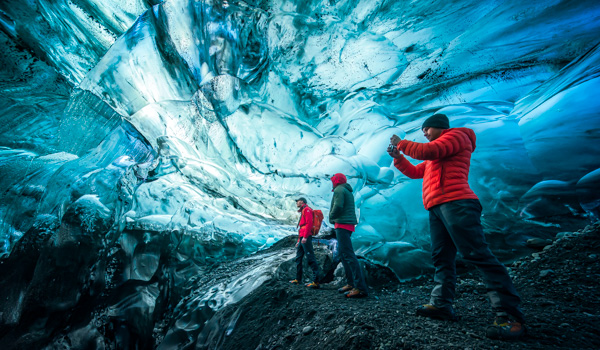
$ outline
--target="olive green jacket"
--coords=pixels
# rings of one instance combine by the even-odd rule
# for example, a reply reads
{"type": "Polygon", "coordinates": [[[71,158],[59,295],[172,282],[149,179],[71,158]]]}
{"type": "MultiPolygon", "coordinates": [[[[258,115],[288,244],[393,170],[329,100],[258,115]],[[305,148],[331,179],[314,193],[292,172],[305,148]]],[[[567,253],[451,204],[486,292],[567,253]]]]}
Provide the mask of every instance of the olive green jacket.
{"type": "Polygon", "coordinates": [[[335,187],[331,203],[331,206],[329,214],[329,219],[330,223],[347,224],[355,225],[358,223],[355,211],[355,204],[352,192],[352,188],[348,183],[344,183],[335,187]]]}

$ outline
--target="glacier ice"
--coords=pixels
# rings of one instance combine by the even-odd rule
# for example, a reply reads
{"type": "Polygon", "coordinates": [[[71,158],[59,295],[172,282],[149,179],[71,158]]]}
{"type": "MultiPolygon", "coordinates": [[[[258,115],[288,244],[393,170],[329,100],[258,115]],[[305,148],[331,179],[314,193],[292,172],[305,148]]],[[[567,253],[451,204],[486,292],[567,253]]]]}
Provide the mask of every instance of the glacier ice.
{"type": "MultiPolygon", "coordinates": [[[[41,308],[67,308],[79,303],[78,285],[85,285],[89,293],[101,293],[103,278],[119,282],[119,299],[110,304],[108,315],[120,320],[144,319],[162,307],[164,276],[171,276],[175,295],[185,295],[185,281],[225,259],[243,258],[294,233],[297,215],[293,199],[305,195],[313,207],[327,211],[331,194],[330,175],[344,172],[355,190],[359,222],[353,241],[357,252],[373,261],[390,267],[400,278],[415,278],[430,268],[427,213],[422,206],[420,181],[409,180],[396,170],[385,150],[391,134],[425,143],[419,127],[434,112],[447,113],[453,126],[467,126],[477,133],[477,149],[472,158],[470,184],[484,205],[483,221],[491,246],[506,261],[517,256],[530,236],[548,236],[575,223],[599,218],[600,121],[595,91],[599,90],[600,48],[598,40],[600,5],[593,1],[496,2],[492,1],[408,2],[348,0],[334,2],[178,0],[156,1],[8,1],[0,3],[3,54],[0,84],[0,256],[5,258],[31,244],[49,244],[40,254],[51,261],[34,270],[35,261],[25,266],[31,270],[14,281],[39,291],[59,266],[75,264],[70,270],[77,280],[48,291],[53,298],[41,308]],[[78,241],[89,252],[60,260],[78,241]],[[32,52],[21,54],[21,45],[32,52]]],[[[238,299],[274,272],[256,261],[256,267],[234,277],[233,287],[222,281],[212,281],[216,289],[198,292],[196,305],[212,302],[213,309],[238,299]]],[[[17,290],[9,296],[14,305],[0,320],[11,323],[28,310],[28,296],[17,290]]],[[[189,314],[165,339],[166,344],[185,333],[185,319],[209,316],[189,314]]],[[[210,314],[210,310],[198,306],[198,312],[210,314]]],[[[141,333],[148,326],[137,324],[141,333]]],[[[274,265],[284,257],[273,257],[274,265]]]]}
{"type": "MultiPolygon", "coordinates": [[[[143,151],[131,160],[137,176],[117,220],[121,229],[179,230],[206,240],[226,240],[245,247],[237,253],[251,251],[290,233],[294,215],[290,199],[299,194],[307,195],[314,206],[326,209],[329,197],[328,176],[336,172],[346,173],[357,192],[360,221],[355,243],[382,262],[386,244],[410,244],[416,251],[426,247],[426,216],[418,200],[419,184],[408,181],[394,169],[384,149],[390,134],[424,142],[418,131],[423,118],[435,111],[449,114],[453,125],[472,127],[478,135],[478,150],[473,157],[471,184],[484,203],[485,223],[489,231],[510,236],[520,220],[536,224],[542,218],[580,211],[575,183],[597,168],[597,105],[588,92],[597,84],[598,50],[589,31],[595,27],[596,7],[557,1],[534,5],[485,3],[470,7],[468,1],[447,4],[442,8],[361,1],[307,6],[288,1],[264,4],[174,0],[155,4],[78,1],[62,7],[42,0],[35,9],[26,4],[5,6],[3,22],[10,37],[25,37],[69,82],[77,84],[56,126],[60,142],[53,149],[84,158],[65,160],[58,169],[37,153],[28,156],[46,171],[45,180],[30,178],[18,185],[37,189],[40,202],[32,215],[61,215],[80,195],[95,194],[110,208],[116,207],[111,193],[120,181],[107,167],[110,161],[129,154],[116,144],[127,138],[127,148],[138,142],[143,151]],[[45,37],[26,35],[35,29],[20,26],[33,16],[26,9],[40,14],[51,29],[45,37]],[[545,25],[548,21],[575,27],[571,31],[545,25]],[[83,43],[74,55],[64,53],[74,42],[83,43]],[[570,41],[569,47],[562,47],[556,37],[570,41]]],[[[10,253],[11,245],[34,221],[32,217],[19,228],[4,220],[4,254],[10,253]]],[[[4,206],[5,217],[9,217],[19,205],[14,203],[4,206]]],[[[22,135],[29,129],[14,129],[9,131],[22,135]]],[[[508,246],[518,246],[518,234],[508,246]]]]}

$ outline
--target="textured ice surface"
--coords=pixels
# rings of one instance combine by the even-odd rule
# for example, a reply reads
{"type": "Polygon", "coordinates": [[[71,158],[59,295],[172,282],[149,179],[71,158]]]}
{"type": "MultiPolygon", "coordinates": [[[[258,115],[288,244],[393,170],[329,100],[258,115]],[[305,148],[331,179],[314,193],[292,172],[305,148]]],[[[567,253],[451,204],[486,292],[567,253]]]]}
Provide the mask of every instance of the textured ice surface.
{"type": "MultiPolygon", "coordinates": [[[[5,124],[0,165],[2,172],[2,254],[6,254],[41,214],[61,217],[81,196],[94,195],[112,214],[111,232],[137,231],[166,232],[186,238],[200,260],[238,256],[263,247],[294,231],[296,215],[293,197],[306,196],[313,207],[327,211],[331,194],[330,175],[343,171],[354,188],[360,221],[353,239],[356,248],[371,259],[390,265],[400,277],[415,277],[428,263],[427,213],[421,202],[421,181],[408,180],[394,168],[385,150],[391,134],[425,143],[419,125],[435,111],[449,115],[452,125],[474,128],[478,147],[473,155],[470,184],[483,203],[485,224],[493,247],[507,259],[526,240],[529,227],[559,227],[574,218],[597,215],[599,151],[598,91],[600,8],[596,1],[497,2],[493,1],[402,2],[386,1],[302,1],[242,2],[171,0],[162,2],[136,1],[38,1],[30,2],[9,1],[0,5],[2,29],[10,39],[20,40],[58,70],[74,87],[69,98],[64,95],[55,103],[44,100],[46,115],[27,106],[28,124],[5,124]],[[58,139],[34,136],[49,129],[58,139]]],[[[3,84],[2,121],[24,114],[14,106],[35,96],[3,84]]],[[[147,281],[157,263],[141,256],[132,260],[132,276],[147,281]]],[[[124,247],[130,239],[122,235],[124,247]]]]}
{"type": "MultiPolygon", "coordinates": [[[[311,206],[328,212],[332,173],[345,172],[354,190],[359,223],[352,240],[358,254],[390,267],[400,278],[414,278],[431,268],[428,215],[422,204],[421,181],[409,180],[394,168],[386,150],[391,135],[426,143],[419,126],[433,113],[447,113],[453,126],[473,128],[478,138],[468,181],[484,207],[482,221],[494,252],[504,261],[519,255],[527,238],[548,236],[600,218],[600,101],[597,97],[600,86],[600,3],[596,1],[416,1],[352,0],[333,1],[103,0],[5,0],[0,3],[0,282],[4,292],[0,302],[1,343],[20,344],[22,348],[198,348],[217,333],[210,321],[215,310],[239,300],[277,274],[276,269],[292,259],[292,250],[254,253],[295,232],[298,215],[293,198],[307,197],[311,206]],[[233,265],[221,263],[240,257],[233,265]]],[[[239,313],[230,320],[233,328],[239,313]]]]}

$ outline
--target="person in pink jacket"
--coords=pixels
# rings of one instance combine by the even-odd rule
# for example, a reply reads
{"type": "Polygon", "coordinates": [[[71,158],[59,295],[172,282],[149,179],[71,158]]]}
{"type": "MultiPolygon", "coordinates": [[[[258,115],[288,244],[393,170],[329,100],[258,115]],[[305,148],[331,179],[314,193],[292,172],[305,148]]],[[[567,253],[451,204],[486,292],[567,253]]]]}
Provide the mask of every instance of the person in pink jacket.
{"type": "Polygon", "coordinates": [[[319,268],[315,256],[312,243],[313,211],[307,204],[307,200],[303,197],[296,200],[296,204],[301,214],[300,220],[298,224],[299,230],[299,236],[298,241],[296,244],[296,256],[295,260],[296,264],[296,279],[292,280],[291,283],[298,284],[302,281],[303,273],[303,259],[305,254],[309,265],[313,271],[313,281],[305,286],[315,289],[319,288],[319,284],[316,282],[319,277],[319,268]]]}

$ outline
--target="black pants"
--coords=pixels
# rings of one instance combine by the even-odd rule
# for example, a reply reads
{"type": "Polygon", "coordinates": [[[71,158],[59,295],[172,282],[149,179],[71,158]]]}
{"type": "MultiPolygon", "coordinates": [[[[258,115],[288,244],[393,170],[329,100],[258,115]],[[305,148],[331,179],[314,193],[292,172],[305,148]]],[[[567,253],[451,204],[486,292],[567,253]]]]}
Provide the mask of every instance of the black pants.
{"type": "Polygon", "coordinates": [[[431,239],[432,245],[432,258],[435,269],[435,274],[434,278],[435,286],[432,290],[430,304],[442,308],[451,307],[455,297],[456,277],[456,268],[455,263],[457,251],[461,253],[465,261],[474,265],[479,269],[482,275],[492,307],[498,315],[511,315],[519,321],[524,321],[524,316],[520,308],[520,298],[506,269],[491,252],[485,239],[480,219],[482,209],[478,200],[457,200],[432,207],[429,211],[431,239]]]}
{"type": "Polygon", "coordinates": [[[358,289],[364,293],[368,294],[368,290],[363,273],[354,252],[351,241],[351,236],[352,232],[345,229],[337,228],[335,229],[338,242],[338,247],[341,257],[341,261],[346,271],[346,275],[348,279],[348,284],[349,284],[358,289]]]}
{"type": "Polygon", "coordinates": [[[313,272],[313,281],[317,281],[319,273],[319,268],[315,256],[312,244],[312,237],[308,237],[305,243],[299,243],[296,250],[296,259],[295,257],[297,271],[296,278],[299,282],[302,282],[303,270],[303,258],[306,254],[306,256],[308,263],[311,268],[313,272]]]}

